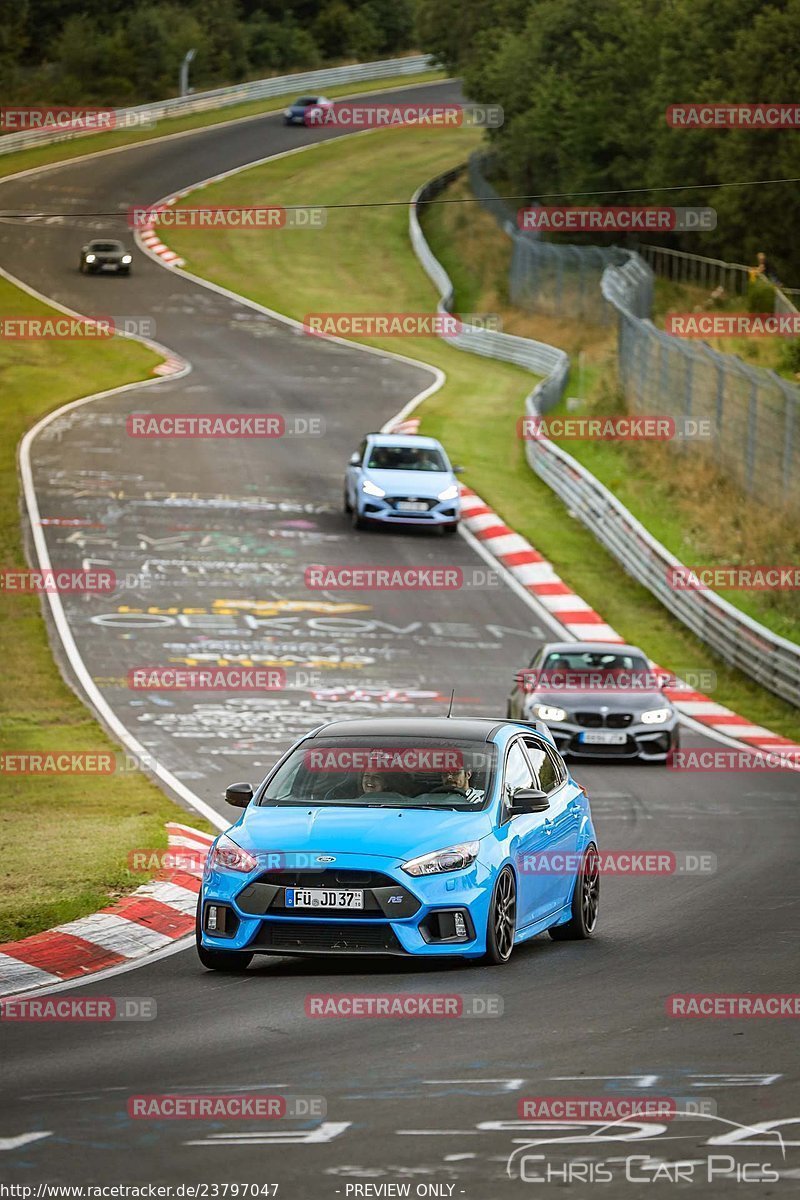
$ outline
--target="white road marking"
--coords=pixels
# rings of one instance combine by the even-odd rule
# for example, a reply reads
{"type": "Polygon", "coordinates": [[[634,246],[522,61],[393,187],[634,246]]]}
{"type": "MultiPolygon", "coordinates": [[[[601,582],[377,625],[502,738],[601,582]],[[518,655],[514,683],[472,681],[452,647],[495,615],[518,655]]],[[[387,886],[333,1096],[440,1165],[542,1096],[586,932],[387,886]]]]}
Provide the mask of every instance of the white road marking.
{"type": "Polygon", "coordinates": [[[4,1138],[0,1137],[0,1151],[13,1150],[33,1142],[52,1136],[52,1131],[37,1131],[4,1138]]]}

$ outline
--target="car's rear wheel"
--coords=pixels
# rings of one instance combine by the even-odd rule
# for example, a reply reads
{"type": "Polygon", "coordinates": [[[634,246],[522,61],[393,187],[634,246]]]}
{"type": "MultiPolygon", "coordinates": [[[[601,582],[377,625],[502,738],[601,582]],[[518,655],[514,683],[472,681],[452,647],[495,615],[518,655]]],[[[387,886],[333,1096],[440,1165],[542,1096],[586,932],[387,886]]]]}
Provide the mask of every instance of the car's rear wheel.
{"type": "Polygon", "coordinates": [[[196,918],[196,945],[198,957],[202,965],[209,970],[235,974],[244,972],[252,961],[253,955],[241,952],[231,952],[208,949],[202,945],[200,921],[200,904],[198,903],[196,918]]]}
{"type": "Polygon", "coordinates": [[[502,964],[508,961],[512,953],[516,929],[516,883],[514,875],[510,867],[504,867],[496,881],[490,907],[487,925],[485,963],[502,964]]]}
{"type": "Polygon", "coordinates": [[[548,932],[553,940],[583,940],[593,936],[597,923],[599,907],[600,873],[597,847],[592,843],[586,850],[583,856],[573,895],[571,917],[567,923],[550,928],[548,932]]]}

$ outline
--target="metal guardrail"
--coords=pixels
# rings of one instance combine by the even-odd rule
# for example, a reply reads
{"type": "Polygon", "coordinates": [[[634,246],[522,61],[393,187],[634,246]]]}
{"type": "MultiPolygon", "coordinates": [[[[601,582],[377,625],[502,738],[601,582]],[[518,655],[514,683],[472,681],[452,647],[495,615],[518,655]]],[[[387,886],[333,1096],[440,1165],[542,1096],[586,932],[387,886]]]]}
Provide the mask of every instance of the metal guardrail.
{"type": "MultiPolygon", "coordinates": [[[[322,90],[331,86],[416,73],[435,68],[437,64],[430,54],[411,56],[279,76],[137,106],[115,110],[115,128],[132,130],[150,125],[164,119],[222,108],[250,101],[286,95],[296,91],[322,90]]],[[[0,137],[0,154],[92,135],[100,131],[83,129],[46,129],[14,132],[0,137]]]]}
{"type": "MultiPolygon", "coordinates": [[[[800,646],[771,632],[710,590],[672,590],[667,573],[683,564],[652,536],[604,485],[576,460],[549,439],[525,440],[526,459],[533,470],[546,482],[637,582],[642,583],[664,606],[724,660],[788,702],[800,706],[800,646]]],[[[550,376],[535,387],[525,399],[525,414],[535,418],[550,409],[562,396],[570,363],[565,352],[541,343],[484,330],[466,331],[452,340],[458,347],[540,371],[549,363],[550,376]]],[[[462,166],[428,182],[412,197],[409,219],[411,241],[417,257],[440,293],[439,313],[451,312],[454,288],[446,271],[432,253],[417,218],[420,208],[462,173],[462,166]]],[[[652,271],[635,255],[623,268],[608,268],[604,286],[612,303],[636,306],[636,289],[652,284],[652,271]]],[[[493,213],[502,227],[506,215],[496,207],[493,213]]],[[[638,320],[627,310],[627,320],[638,320]]]]}
{"type": "MultiPolygon", "coordinates": [[[[515,364],[545,377],[535,387],[528,398],[535,397],[539,410],[547,411],[559,402],[564,390],[569,370],[569,359],[566,352],[550,345],[522,337],[474,327],[467,325],[459,332],[447,338],[448,343],[466,351],[515,364]]],[[[441,295],[436,312],[443,314],[451,313],[454,300],[454,287],[445,269],[432,253],[420,226],[418,214],[424,205],[462,174],[466,167],[460,166],[439,176],[422,186],[412,198],[409,218],[411,243],[419,260],[441,295]]]]}
{"type": "MultiPolygon", "coordinates": [[[[790,703],[800,706],[800,646],[780,637],[747,616],[712,591],[696,590],[674,590],[669,583],[669,571],[683,565],[638,522],[613,494],[579,463],[550,440],[534,440],[525,442],[527,460],[533,468],[637,582],[641,583],[674,615],[727,662],[790,703]]],[[[538,415],[535,404],[526,402],[526,412],[532,416],[538,415]]]]}

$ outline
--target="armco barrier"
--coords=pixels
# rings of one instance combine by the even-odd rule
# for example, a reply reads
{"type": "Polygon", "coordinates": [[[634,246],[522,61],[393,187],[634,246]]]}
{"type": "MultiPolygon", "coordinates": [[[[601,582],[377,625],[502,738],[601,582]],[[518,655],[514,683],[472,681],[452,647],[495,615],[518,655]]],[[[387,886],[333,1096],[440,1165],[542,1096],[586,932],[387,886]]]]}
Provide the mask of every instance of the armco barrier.
{"type": "MultiPolygon", "coordinates": [[[[575,459],[547,438],[525,441],[527,462],[634,578],[645,586],[680,620],[723,659],[789,702],[800,706],[800,647],[749,618],[712,591],[671,589],[668,582],[669,569],[683,565],[641,525],[617,498],[575,459]]],[[[524,366],[537,373],[548,371],[548,375],[525,399],[525,414],[535,417],[553,407],[562,396],[570,364],[564,351],[528,339],[482,330],[468,330],[449,340],[460,348],[524,366]]],[[[450,312],[453,301],[453,285],[446,271],[433,254],[423,234],[418,217],[419,208],[438,194],[465,169],[461,166],[428,182],[412,197],[409,220],[411,241],[418,259],[440,293],[438,312],[450,312]]],[[[606,273],[604,280],[608,300],[637,307],[636,292],[651,285],[648,268],[642,269],[636,257],[625,267],[606,273]]],[[[502,224],[501,213],[493,213],[502,224]]]]}
{"type": "MultiPolygon", "coordinates": [[[[222,108],[250,101],[286,95],[294,91],[321,90],[331,86],[416,73],[435,68],[436,61],[429,55],[411,56],[274,77],[137,106],[115,110],[117,127],[135,129],[144,117],[154,122],[164,119],[222,108]]],[[[45,130],[23,131],[0,136],[0,155],[37,146],[88,136],[98,131],[82,129],[78,130],[45,130]]]]}
{"type": "MultiPolygon", "coordinates": [[[[466,351],[515,364],[545,377],[535,387],[525,402],[534,402],[540,412],[548,411],[559,401],[565,388],[569,367],[569,358],[563,350],[519,336],[465,326],[462,332],[448,338],[448,343],[466,351]]],[[[441,295],[436,309],[441,314],[451,312],[454,298],[453,285],[444,268],[434,256],[423,234],[417,212],[465,170],[460,166],[426,183],[415,193],[410,206],[410,236],[416,255],[441,295]]]]}

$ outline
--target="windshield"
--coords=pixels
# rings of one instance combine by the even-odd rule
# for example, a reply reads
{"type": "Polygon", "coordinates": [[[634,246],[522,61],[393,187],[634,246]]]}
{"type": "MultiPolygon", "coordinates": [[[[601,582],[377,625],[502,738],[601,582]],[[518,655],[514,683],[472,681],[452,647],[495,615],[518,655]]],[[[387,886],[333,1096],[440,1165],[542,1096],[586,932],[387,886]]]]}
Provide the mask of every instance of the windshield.
{"type": "Polygon", "coordinates": [[[643,657],[629,654],[612,652],[559,652],[549,654],[541,670],[547,672],[554,671],[591,672],[635,671],[644,673],[648,672],[648,665],[643,657]]]}
{"type": "Polygon", "coordinates": [[[440,451],[434,448],[422,448],[406,446],[373,446],[367,465],[369,469],[444,472],[448,469],[440,451]]]}
{"type": "Polygon", "coordinates": [[[117,242],[93,242],[90,244],[92,249],[102,252],[114,252],[122,249],[121,243],[117,242]]]}
{"type": "Polygon", "coordinates": [[[307,97],[309,96],[300,98],[294,103],[298,106],[302,106],[307,107],[315,104],[319,101],[317,97],[307,97]]]}
{"type": "Polygon", "coordinates": [[[362,738],[312,738],[299,745],[271,779],[259,801],[260,805],[308,805],[475,810],[483,807],[490,792],[497,748],[486,742],[433,738],[389,737],[380,739],[362,738]]]}

